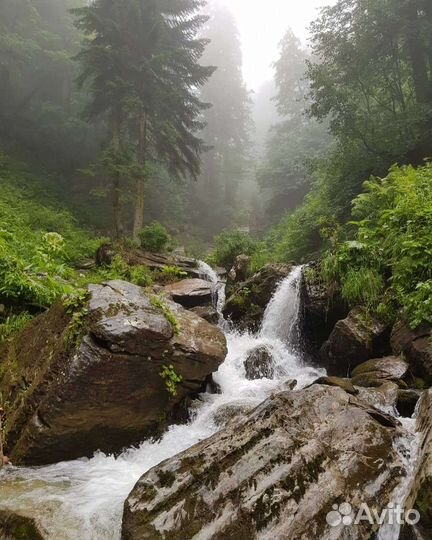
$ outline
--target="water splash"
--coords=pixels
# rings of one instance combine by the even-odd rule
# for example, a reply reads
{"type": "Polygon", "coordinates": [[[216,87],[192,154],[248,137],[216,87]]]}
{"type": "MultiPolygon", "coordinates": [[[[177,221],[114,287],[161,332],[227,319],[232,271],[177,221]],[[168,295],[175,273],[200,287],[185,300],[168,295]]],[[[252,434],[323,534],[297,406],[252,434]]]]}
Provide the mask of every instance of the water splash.
{"type": "MultiPolygon", "coordinates": [[[[194,407],[193,417],[188,424],[172,426],[160,441],[146,441],[137,448],[129,449],[117,458],[98,453],[91,459],[83,459],[37,468],[19,468],[9,467],[0,473],[0,506],[31,516],[35,516],[44,529],[49,540],[119,540],[123,503],[139,478],[153,466],[217,432],[220,428],[219,417],[228,408],[238,407],[243,410],[253,408],[265,399],[288,379],[297,379],[299,389],[323,374],[323,370],[318,370],[305,366],[290,344],[289,340],[298,317],[300,298],[300,281],[301,269],[297,268],[279,286],[266,310],[261,332],[255,335],[227,330],[228,356],[214,377],[221,389],[221,395],[203,394],[194,407]],[[244,363],[251,351],[264,345],[272,355],[275,368],[275,379],[246,380],[244,363]]],[[[214,273],[213,280],[218,279],[214,273]]]]}
{"type": "Polygon", "coordinates": [[[222,320],[222,310],[225,304],[226,297],[225,292],[225,285],[219,278],[219,276],[215,270],[209,265],[203,261],[198,261],[198,269],[200,273],[201,278],[210,282],[214,284],[214,290],[213,303],[219,315],[222,320]]]}

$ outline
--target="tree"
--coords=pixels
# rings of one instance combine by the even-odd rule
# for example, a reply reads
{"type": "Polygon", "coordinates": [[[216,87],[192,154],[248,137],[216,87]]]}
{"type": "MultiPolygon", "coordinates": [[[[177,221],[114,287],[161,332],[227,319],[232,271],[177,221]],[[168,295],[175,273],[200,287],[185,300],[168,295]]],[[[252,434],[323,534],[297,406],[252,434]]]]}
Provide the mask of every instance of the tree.
{"type": "Polygon", "coordinates": [[[201,35],[210,40],[203,57],[203,62],[217,66],[217,70],[202,90],[201,98],[213,106],[204,112],[205,127],[201,134],[208,148],[203,159],[203,171],[191,202],[194,222],[198,222],[210,238],[222,229],[231,226],[238,216],[240,204],[238,193],[239,187],[247,167],[251,122],[250,97],[243,79],[241,46],[236,21],[228,8],[215,2],[209,5],[209,20],[201,35]]]}
{"type": "Polygon", "coordinates": [[[104,161],[110,165],[113,207],[114,235],[118,238],[122,232],[120,200],[121,176],[135,178],[136,182],[133,234],[136,239],[143,224],[144,196],[146,182],[152,170],[152,161],[162,161],[173,176],[198,175],[203,144],[195,134],[202,126],[199,115],[206,106],[197,96],[197,90],[213,72],[213,68],[201,66],[198,62],[207,42],[196,37],[197,31],[206,20],[196,12],[203,5],[200,0],[159,1],[155,0],[97,0],[88,6],[75,11],[78,27],[89,37],[78,56],[82,65],[81,84],[90,81],[93,98],[88,109],[89,118],[108,113],[111,120],[111,146],[109,158],[104,161]],[[127,166],[128,149],[131,145],[136,148],[136,159],[127,166]]]}
{"type": "Polygon", "coordinates": [[[327,150],[330,142],[326,124],[321,124],[307,116],[309,86],[309,82],[306,77],[307,61],[311,59],[310,53],[302,47],[300,42],[290,28],[280,43],[280,57],[274,64],[276,89],[274,99],[281,121],[273,126],[264,161],[258,170],[258,182],[268,201],[267,212],[273,222],[285,212],[293,209],[301,203],[311,186],[313,165],[327,150]]]}

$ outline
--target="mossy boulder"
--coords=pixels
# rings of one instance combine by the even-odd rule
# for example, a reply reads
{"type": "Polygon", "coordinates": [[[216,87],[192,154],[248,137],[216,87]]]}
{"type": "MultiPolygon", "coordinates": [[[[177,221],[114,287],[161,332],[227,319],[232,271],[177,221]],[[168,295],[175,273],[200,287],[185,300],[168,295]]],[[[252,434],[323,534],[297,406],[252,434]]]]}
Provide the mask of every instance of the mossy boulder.
{"type": "Polygon", "coordinates": [[[72,316],[59,304],[33,321],[2,354],[0,362],[0,392],[7,406],[5,428],[6,452],[14,463],[38,465],[92,455],[97,449],[112,454],[140,442],[146,437],[159,434],[174,417],[177,421],[184,400],[202,391],[209,375],[217,369],[226,356],[226,339],[219,329],[170,300],[147,294],[142,288],[123,281],[111,281],[100,285],[89,286],[89,300],[72,316]]]}
{"type": "Polygon", "coordinates": [[[245,330],[256,331],[258,330],[262,321],[265,310],[280,282],[289,275],[292,269],[293,265],[275,264],[268,264],[250,278],[236,287],[233,293],[229,296],[223,309],[223,313],[226,318],[231,320],[237,328],[245,330]]]}
{"type": "MultiPolygon", "coordinates": [[[[326,516],[335,503],[348,502],[355,508],[366,502],[370,509],[380,512],[390,501],[394,489],[402,477],[402,464],[393,444],[401,434],[393,419],[361,402],[340,388],[317,385],[299,391],[284,391],[271,397],[247,415],[233,420],[218,434],[163,462],[146,473],[138,482],[125,503],[123,521],[122,540],[140,540],[144,538],[166,538],[172,540],[199,538],[210,540],[242,540],[258,538],[309,540],[313,539],[328,540],[334,538],[335,529],[327,523],[326,516]],[[172,480],[169,487],[164,479],[168,476],[172,480]]],[[[353,529],[354,540],[370,540],[379,527],[365,523],[353,529]]]]}

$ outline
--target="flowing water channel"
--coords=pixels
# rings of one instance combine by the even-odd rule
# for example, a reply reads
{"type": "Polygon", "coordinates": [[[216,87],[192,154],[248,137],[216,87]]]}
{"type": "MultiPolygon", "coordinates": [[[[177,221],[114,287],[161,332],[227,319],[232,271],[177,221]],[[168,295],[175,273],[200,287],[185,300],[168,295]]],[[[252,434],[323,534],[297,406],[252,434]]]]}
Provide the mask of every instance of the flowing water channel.
{"type": "MultiPolygon", "coordinates": [[[[116,458],[98,452],[92,459],[83,459],[36,468],[24,468],[6,467],[0,474],[0,507],[16,511],[37,518],[50,540],[119,540],[124,501],[141,475],[162,461],[188,448],[218,431],[218,413],[228,406],[252,407],[259,404],[287,380],[295,378],[298,382],[297,388],[302,388],[325,372],[303,364],[298,346],[298,323],[300,307],[300,290],[302,267],[297,267],[278,287],[266,310],[261,329],[257,334],[241,333],[232,330],[222,316],[220,325],[226,335],[228,346],[228,355],[213,378],[222,390],[220,394],[203,394],[193,410],[189,424],[172,426],[160,441],[146,441],[137,448],[129,449],[116,458]],[[246,380],[244,362],[253,349],[264,346],[270,350],[274,362],[275,379],[246,380]]],[[[213,283],[216,291],[215,300],[219,313],[224,301],[224,287],[218,280],[217,274],[203,262],[200,267],[203,277],[213,283]]]]}

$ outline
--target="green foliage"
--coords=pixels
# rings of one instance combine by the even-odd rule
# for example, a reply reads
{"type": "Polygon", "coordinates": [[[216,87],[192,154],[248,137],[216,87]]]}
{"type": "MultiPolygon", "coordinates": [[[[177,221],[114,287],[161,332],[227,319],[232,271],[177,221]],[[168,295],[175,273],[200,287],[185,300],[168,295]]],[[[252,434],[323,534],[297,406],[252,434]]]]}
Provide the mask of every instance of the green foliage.
{"type": "Polygon", "coordinates": [[[139,286],[146,287],[152,285],[153,281],[153,277],[151,272],[146,266],[138,265],[130,266],[119,253],[114,257],[110,266],[99,268],[87,274],[82,278],[78,280],[79,286],[82,287],[92,283],[100,283],[104,281],[115,280],[124,280],[139,286]]]}
{"type": "Polygon", "coordinates": [[[393,167],[385,179],[373,178],[365,184],[365,192],[354,199],[353,214],[356,220],[349,223],[345,228],[346,235],[352,237],[351,241],[340,241],[333,250],[329,251],[322,262],[322,276],[328,282],[336,282],[340,285],[343,296],[351,304],[361,304],[375,308],[380,313],[394,313],[398,308],[402,308],[414,327],[425,321],[432,323],[432,248],[431,244],[432,222],[432,163],[416,169],[412,167],[393,167]]]}
{"type": "Polygon", "coordinates": [[[12,315],[6,318],[4,322],[0,324],[0,344],[11,339],[18,333],[32,320],[32,316],[24,311],[18,315],[12,315]]]}
{"type": "Polygon", "coordinates": [[[161,270],[158,276],[158,281],[165,283],[170,283],[178,281],[186,278],[188,274],[176,266],[166,265],[161,270]]]}
{"type": "Polygon", "coordinates": [[[170,395],[174,397],[177,395],[177,387],[183,380],[182,376],[176,373],[173,365],[168,365],[170,366],[163,365],[160,374],[161,378],[164,380],[166,388],[170,395]]]}
{"type": "Polygon", "coordinates": [[[41,308],[47,307],[64,294],[72,292],[77,274],[71,265],[81,259],[92,256],[99,242],[87,232],[79,228],[71,214],[63,209],[56,201],[42,195],[38,190],[38,179],[23,170],[12,167],[6,158],[0,157],[0,296],[8,303],[41,308]]]}
{"type": "Polygon", "coordinates": [[[163,314],[167,320],[171,325],[175,334],[179,334],[180,330],[180,326],[175,316],[170,309],[163,299],[157,296],[151,296],[150,299],[151,304],[156,308],[162,311],[163,314]]]}
{"type": "Polygon", "coordinates": [[[228,270],[231,269],[237,256],[242,255],[252,255],[256,248],[256,242],[252,239],[248,233],[235,229],[222,231],[214,240],[214,249],[211,258],[211,262],[215,265],[222,266],[228,270]]]}
{"type": "Polygon", "coordinates": [[[171,237],[167,230],[160,222],[154,221],[153,223],[147,226],[141,231],[140,230],[139,236],[142,248],[151,252],[162,252],[167,249],[171,241],[171,237]]]}

